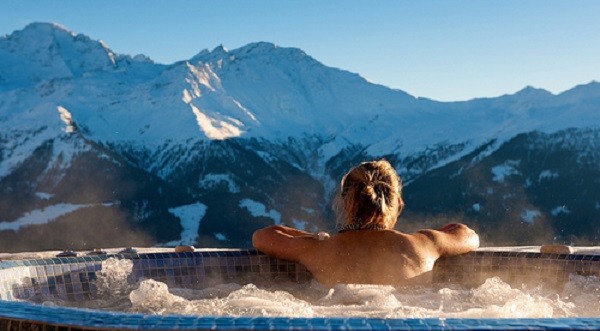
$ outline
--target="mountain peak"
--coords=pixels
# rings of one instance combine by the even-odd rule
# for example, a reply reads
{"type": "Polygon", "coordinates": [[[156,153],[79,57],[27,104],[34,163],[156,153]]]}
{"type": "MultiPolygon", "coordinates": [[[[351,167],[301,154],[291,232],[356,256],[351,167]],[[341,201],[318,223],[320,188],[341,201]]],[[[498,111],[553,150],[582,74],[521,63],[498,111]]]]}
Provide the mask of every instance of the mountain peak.
{"type": "Polygon", "coordinates": [[[224,59],[268,57],[272,56],[298,60],[299,59],[313,59],[299,48],[286,47],[282,47],[270,42],[260,41],[262,42],[254,42],[230,51],[222,45],[218,46],[211,51],[205,49],[201,51],[193,57],[192,56],[191,62],[199,61],[202,62],[207,62],[216,61],[224,59]]]}
{"type": "Polygon", "coordinates": [[[76,77],[81,76],[86,72],[109,69],[116,66],[116,56],[102,41],[94,40],[82,34],[77,34],[56,23],[35,22],[28,25],[23,30],[18,30],[7,36],[0,38],[0,75],[11,81],[15,87],[50,79],[76,77]]]}
{"type": "Polygon", "coordinates": [[[534,87],[530,85],[526,86],[526,87],[515,93],[515,96],[528,97],[533,97],[537,98],[553,96],[554,95],[550,92],[544,89],[534,87]]]}
{"type": "Polygon", "coordinates": [[[71,30],[62,25],[57,23],[43,22],[33,22],[29,24],[21,31],[26,32],[42,33],[57,32],[65,32],[70,34],[75,35],[71,30]]]}
{"type": "Polygon", "coordinates": [[[17,30],[10,34],[0,39],[10,43],[10,42],[17,43],[28,48],[37,47],[45,47],[50,43],[54,42],[58,39],[72,39],[77,35],[65,27],[56,23],[35,22],[29,24],[21,30],[17,30]]]}
{"type": "Polygon", "coordinates": [[[247,55],[256,55],[260,56],[272,54],[277,54],[286,56],[292,58],[311,58],[303,50],[298,48],[292,47],[281,47],[275,44],[270,42],[257,42],[251,43],[239,48],[232,51],[232,53],[240,56],[247,55]]]}
{"type": "Polygon", "coordinates": [[[225,48],[224,45],[221,44],[215,48],[212,52],[212,53],[219,54],[223,54],[228,53],[228,49],[225,48]]]}
{"type": "Polygon", "coordinates": [[[5,40],[9,43],[17,44],[19,48],[26,50],[41,49],[48,53],[48,48],[54,45],[61,47],[72,47],[73,44],[79,44],[79,48],[91,47],[95,48],[99,47],[110,53],[113,53],[104,42],[100,40],[93,40],[88,36],[81,34],[77,34],[65,27],[57,23],[35,22],[29,24],[21,30],[14,31],[12,34],[7,36],[5,40]],[[83,44],[88,45],[83,47],[83,44]]]}
{"type": "Polygon", "coordinates": [[[263,53],[268,52],[276,48],[280,48],[278,46],[272,43],[263,41],[261,42],[256,42],[248,44],[236,50],[236,52],[243,53],[263,53]]]}

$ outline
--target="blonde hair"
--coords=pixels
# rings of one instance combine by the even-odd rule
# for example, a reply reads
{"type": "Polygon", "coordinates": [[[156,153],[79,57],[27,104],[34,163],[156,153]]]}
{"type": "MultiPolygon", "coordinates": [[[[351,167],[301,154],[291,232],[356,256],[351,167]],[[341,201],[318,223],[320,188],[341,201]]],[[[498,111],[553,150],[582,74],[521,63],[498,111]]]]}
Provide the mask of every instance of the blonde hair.
{"type": "Polygon", "coordinates": [[[335,199],[334,208],[336,212],[338,229],[355,229],[376,228],[389,229],[393,228],[403,207],[401,196],[402,185],[396,172],[389,162],[382,160],[376,161],[364,162],[350,170],[341,180],[339,193],[335,199]]]}

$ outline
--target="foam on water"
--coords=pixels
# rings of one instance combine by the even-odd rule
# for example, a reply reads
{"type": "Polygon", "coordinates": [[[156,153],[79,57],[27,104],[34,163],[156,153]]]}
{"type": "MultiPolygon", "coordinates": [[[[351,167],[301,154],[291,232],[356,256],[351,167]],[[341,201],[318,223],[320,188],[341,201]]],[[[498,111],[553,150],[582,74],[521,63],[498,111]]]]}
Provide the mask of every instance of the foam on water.
{"type": "MultiPolygon", "coordinates": [[[[315,282],[307,284],[278,284],[263,288],[255,285],[223,284],[203,289],[192,289],[170,288],[164,283],[150,279],[131,281],[132,261],[111,259],[104,261],[102,271],[95,282],[98,289],[98,298],[85,303],[84,307],[154,314],[178,314],[220,316],[246,316],[327,317],[433,318],[447,317],[460,318],[530,318],[591,317],[600,315],[600,278],[573,275],[560,293],[550,292],[542,288],[513,288],[498,277],[489,278],[480,287],[470,288],[453,285],[414,286],[403,288],[375,285],[338,285],[330,289],[315,282]]],[[[53,301],[58,305],[71,305],[76,303],[53,301]]]]}

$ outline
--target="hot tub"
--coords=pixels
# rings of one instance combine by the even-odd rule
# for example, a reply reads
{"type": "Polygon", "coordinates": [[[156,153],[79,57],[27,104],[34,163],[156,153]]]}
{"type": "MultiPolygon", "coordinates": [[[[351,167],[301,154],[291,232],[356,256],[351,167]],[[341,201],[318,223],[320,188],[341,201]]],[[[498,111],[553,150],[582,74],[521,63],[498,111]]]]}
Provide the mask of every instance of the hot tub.
{"type": "MultiPolygon", "coordinates": [[[[52,298],[72,302],[88,300],[96,295],[95,281],[102,270],[103,262],[109,259],[127,259],[133,263],[131,278],[136,279],[153,279],[177,288],[202,288],[220,282],[252,283],[290,281],[297,283],[311,282],[311,274],[301,265],[268,257],[253,250],[203,250],[183,253],[133,253],[0,261],[0,330],[212,330],[447,330],[600,330],[600,316],[580,318],[504,318],[500,319],[478,318],[350,318],[328,317],[312,318],[196,316],[135,314],[88,309],[48,306],[22,301],[34,298],[39,301],[52,298]]],[[[491,277],[498,277],[515,287],[524,284],[542,284],[559,289],[571,275],[598,277],[600,273],[600,255],[576,253],[572,254],[547,254],[512,251],[478,251],[459,256],[438,260],[433,271],[433,282],[450,282],[476,286],[491,277]]]]}

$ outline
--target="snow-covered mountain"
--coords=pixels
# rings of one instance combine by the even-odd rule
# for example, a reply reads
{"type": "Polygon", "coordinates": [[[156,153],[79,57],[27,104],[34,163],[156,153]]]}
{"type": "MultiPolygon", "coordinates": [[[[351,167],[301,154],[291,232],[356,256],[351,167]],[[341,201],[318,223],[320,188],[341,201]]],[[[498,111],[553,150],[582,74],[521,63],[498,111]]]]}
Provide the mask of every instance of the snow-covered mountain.
{"type": "MultiPolygon", "coordinates": [[[[600,83],[593,82],[556,95],[530,86],[512,95],[453,103],[437,102],[368,82],[359,75],[325,66],[297,48],[285,48],[261,41],[230,51],[220,47],[170,65],[158,64],[143,55],[131,56],[114,53],[105,43],[72,32],[56,24],[35,23],[0,39],[0,235],[5,249],[52,248],[189,243],[205,246],[246,246],[254,228],[280,222],[313,230],[333,228],[328,206],[336,183],[349,166],[365,159],[387,157],[403,177],[408,206],[405,225],[456,216],[485,231],[489,226],[513,222],[530,233],[542,225],[552,228],[547,235],[529,238],[566,240],[598,238],[599,230],[571,231],[557,227],[562,221],[589,222],[600,216],[598,135],[600,124],[600,83]],[[537,188],[535,178],[553,182],[585,175],[583,186],[555,206],[537,196],[541,190],[565,190],[561,188],[537,188]],[[516,189],[524,191],[513,214],[497,208],[516,196],[516,189]],[[577,209],[566,202],[579,197],[590,203],[577,209]],[[520,154],[501,154],[507,148],[518,150],[520,154]],[[534,154],[542,158],[525,162],[534,154]]],[[[563,183],[573,190],[574,182],[563,183]]]]}

